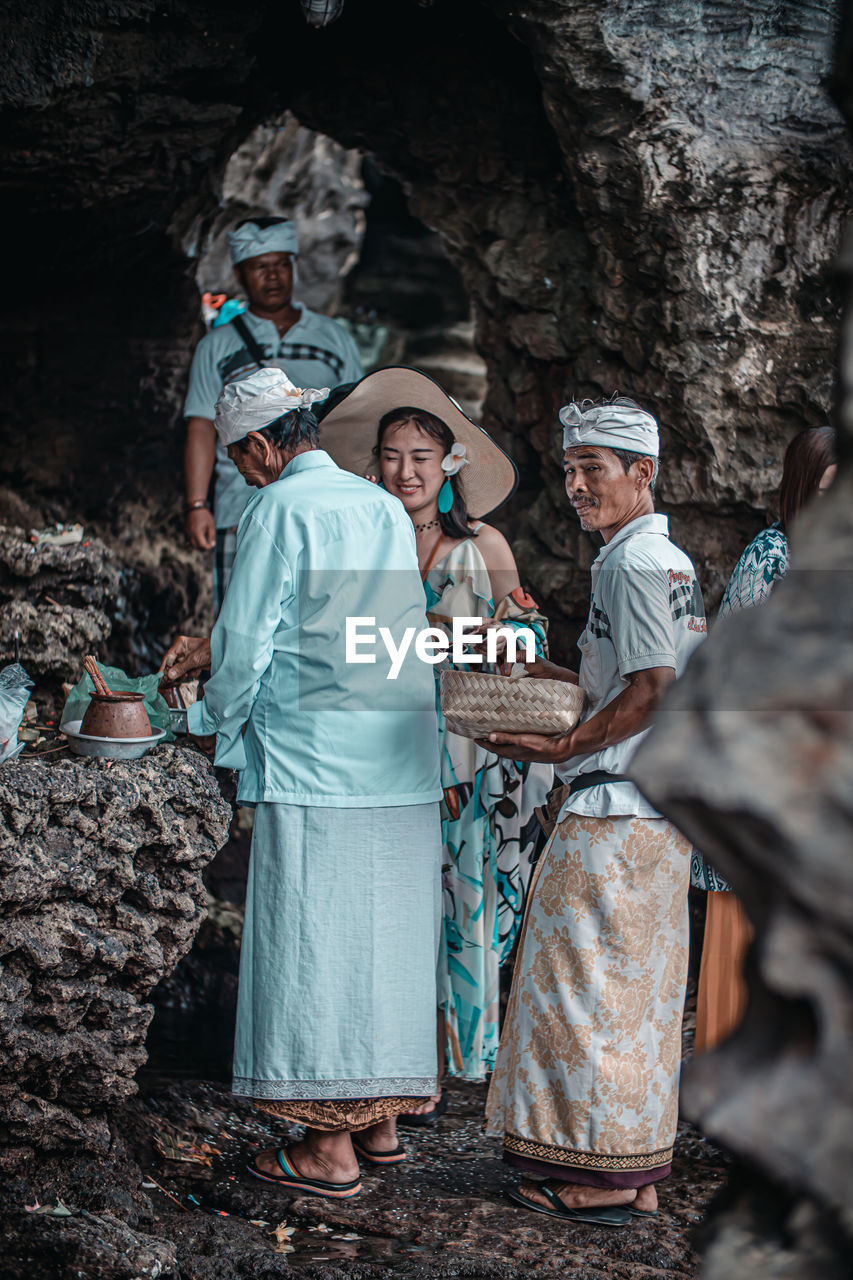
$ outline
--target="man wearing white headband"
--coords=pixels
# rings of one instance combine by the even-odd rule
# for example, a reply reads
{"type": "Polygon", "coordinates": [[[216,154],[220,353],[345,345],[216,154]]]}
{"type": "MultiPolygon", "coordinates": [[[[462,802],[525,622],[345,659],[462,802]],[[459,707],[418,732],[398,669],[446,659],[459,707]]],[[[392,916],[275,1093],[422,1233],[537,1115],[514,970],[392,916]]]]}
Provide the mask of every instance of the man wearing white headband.
{"type": "Polygon", "coordinates": [[[347,1199],[362,1190],[356,1153],[367,1165],[395,1164],[406,1157],[394,1133],[396,1116],[424,1104],[437,1089],[436,964],[439,937],[441,847],[439,758],[433,670],[410,649],[392,679],[387,661],[377,654],[350,654],[351,621],[387,629],[397,641],[425,627],[425,604],[412,522],[397,497],[336,465],[317,445],[317,421],[311,408],[328,390],[298,390],[280,369],[264,369],[222,390],[214,419],[220,441],[255,493],[240,518],[233,572],[209,643],[181,637],[163,659],[166,673],[176,679],[209,660],[212,674],[188,715],[189,729],[208,749],[215,739],[216,763],[240,770],[238,801],[256,807],[240,968],[233,1089],[274,1116],[307,1126],[303,1140],[257,1155],[250,1173],[291,1193],[347,1199]]]}
{"type": "Polygon", "coordinates": [[[582,656],[578,675],[542,659],[528,668],[530,676],[578,682],[587,692],[586,714],[575,729],[560,736],[491,734],[487,747],[510,758],[552,762],[564,785],[553,798],[554,833],[540,860],[515,967],[513,988],[487,1104],[487,1130],[503,1135],[506,1160],[542,1181],[526,1180],[510,1197],[527,1209],[615,1227],[657,1213],[656,1183],[669,1174],[677,1119],[682,1014],[688,955],[689,843],[644,798],[628,777],[629,764],[667,687],[678,677],[706,629],[704,610],[693,564],[668,538],[668,520],[653,510],[660,441],[656,419],[633,401],[623,397],[600,403],[570,404],[560,411],[567,495],[584,529],[601,535],[603,543],[593,564],[588,624],[578,643],[582,656]]]}
{"type": "Polygon", "coordinates": [[[193,359],[184,411],[188,423],[185,456],[185,528],[190,545],[201,550],[216,549],[214,569],[214,605],[218,611],[233,561],[236,528],[251,491],[216,437],[213,423],[215,406],[222,388],[260,367],[281,368],[300,386],[331,387],[363,376],[358,350],[347,332],[331,318],[309,311],[302,303],[292,301],[295,259],[299,249],[294,223],[282,218],[261,217],[241,222],[228,236],[236,276],[250,306],[229,323],[213,328],[200,342],[193,359]],[[213,468],[217,475],[212,513],[207,499],[213,468]]]}

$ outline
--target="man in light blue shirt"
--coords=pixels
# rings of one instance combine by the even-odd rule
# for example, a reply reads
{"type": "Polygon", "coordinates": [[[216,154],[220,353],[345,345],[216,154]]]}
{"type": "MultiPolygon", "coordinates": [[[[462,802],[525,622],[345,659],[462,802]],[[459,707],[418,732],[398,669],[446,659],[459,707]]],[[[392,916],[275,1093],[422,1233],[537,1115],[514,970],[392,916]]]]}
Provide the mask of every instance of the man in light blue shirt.
{"type": "Polygon", "coordinates": [[[235,529],[252,491],[217,439],[213,423],[216,402],[224,386],[262,366],[284,369],[298,386],[331,387],[360,378],[363,371],[356,346],[347,332],[331,318],[310,311],[301,303],[293,301],[294,261],[298,253],[298,241],[293,223],[281,218],[258,218],[242,222],[228,235],[235,273],[249,301],[249,309],[227,324],[215,327],[201,340],[194,355],[184,413],[188,423],[185,451],[185,521],[188,540],[198,550],[216,549],[214,572],[214,605],[218,612],[233,562],[235,529]],[[216,479],[213,513],[206,498],[215,466],[216,479]]]}
{"type": "MultiPolygon", "coordinates": [[[[436,1092],[435,971],[439,935],[441,854],[439,758],[432,669],[409,651],[402,663],[347,651],[347,617],[385,628],[398,644],[407,630],[427,627],[412,521],[396,498],[358,476],[342,470],[317,445],[317,424],[309,405],[320,393],[293,388],[279,369],[265,369],[225,388],[216,408],[218,438],[256,492],[240,518],[233,572],[209,645],[212,676],[188,717],[191,734],[216,737],[216,762],[241,770],[238,797],[256,806],[241,961],[233,1089],[274,1115],[307,1125],[304,1141],[259,1156],[249,1172],[292,1191],[347,1199],[361,1190],[356,1156],[370,1164],[396,1163],[406,1157],[396,1138],[395,1117],[436,1092]]],[[[186,670],[187,640],[170,649],[172,677],[186,670]]]]}

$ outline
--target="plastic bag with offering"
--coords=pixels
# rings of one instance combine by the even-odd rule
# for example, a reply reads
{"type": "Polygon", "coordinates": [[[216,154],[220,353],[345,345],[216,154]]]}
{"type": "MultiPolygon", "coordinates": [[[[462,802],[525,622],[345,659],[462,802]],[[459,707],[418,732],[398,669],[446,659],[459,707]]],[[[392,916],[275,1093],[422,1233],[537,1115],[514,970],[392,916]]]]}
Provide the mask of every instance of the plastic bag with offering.
{"type": "Polygon", "coordinates": [[[15,758],[23,749],[25,742],[18,742],[18,732],[29,697],[29,691],[35,685],[19,662],[5,666],[0,673],[0,763],[15,758]]]}
{"type": "MultiPolygon", "coordinates": [[[[144,706],[153,730],[166,730],[166,737],[160,741],[174,741],[174,735],[171,730],[170,710],[159,688],[162,673],[157,672],[137,678],[130,677],[122,670],[99,663],[98,667],[108,686],[115,692],[135,692],[144,694],[144,706]]],[[[61,716],[60,724],[82,720],[89,705],[94,686],[89,674],[84,674],[68,695],[61,716]]]]}

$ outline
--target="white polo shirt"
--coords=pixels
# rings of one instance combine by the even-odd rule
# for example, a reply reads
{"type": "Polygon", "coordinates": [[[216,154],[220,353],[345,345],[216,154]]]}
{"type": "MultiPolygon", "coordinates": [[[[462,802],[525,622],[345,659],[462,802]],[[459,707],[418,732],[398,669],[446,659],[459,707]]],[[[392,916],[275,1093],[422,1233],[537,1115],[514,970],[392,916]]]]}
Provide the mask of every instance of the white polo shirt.
{"type": "MultiPolygon", "coordinates": [[[[591,568],[591,596],[589,618],[578,643],[582,656],[578,681],[589,697],[583,719],[589,719],[627,688],[630,674],[655,667],[671,667],[680,678],[693,651],[707,632],[703,602],[693,563],[668,537],[668,518],[653,513],[630,522],[602,547],[591,568]]],[[[618,816],[661,817],[632,783],[600,784],[577,793],[564,803],[559,817],[571,813],[599,817],[618,816]]],[[[555,768],[564,784],[583,774],[599,770],[614,774],[622,774],[648,731],[644,730],[620,743],[583,756],[576,756],[555,768]]]]}
{"type": "MultiPolygon", "coordinates": [[[[331,388],[361,378],[363,370],[356,346],[348,332],[332,318],[310,311],[302,303],[293,303],[301,313],[294,325],[281,338],[274,323],[246,311],[241,318],[265,355],[265,365],[283,369],[298,387],[331,388]]],[[[184,416],[213,419],[216,401],[225,385],[246,376],[258,367],[232,322],[212,329],[199,342],[192,362],[184,416]]],[[[217,438],[214,512],[216,527],[221,530],[236,526],[248,501],[258,491],[247,484],[217,438]]]]}

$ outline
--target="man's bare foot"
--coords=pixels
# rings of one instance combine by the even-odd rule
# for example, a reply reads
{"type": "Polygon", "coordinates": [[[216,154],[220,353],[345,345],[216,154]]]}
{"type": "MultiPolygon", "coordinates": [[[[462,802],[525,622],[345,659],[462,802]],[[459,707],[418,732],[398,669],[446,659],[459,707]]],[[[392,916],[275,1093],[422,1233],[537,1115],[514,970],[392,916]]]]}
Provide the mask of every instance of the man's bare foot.
{"type": "MultiPolygon", "coordinates": [[[[549,1185],[567,1207],[575,1209],[634,1204],[638,1193],[632,1189],[607,1190],[602,1188],[551,1180],[549,1185]]],[[[552,1209],[552,1205],[539,1189],[539,1184],[525,1179],[519,1186],[519,1191],[524,1197],[541,1206],[552,1209]]]]}
{"type": "Polygon", "coordinates": [[[637,1190],[637,1194],[636,1198],[632,1203],[632,1207],[643,1212],[655,1212],[658,1208],[658,1199],[655,1184],[647,1184],[637,1190]]]}
{"type": "Polygon", "coordinates": [[[358,1137],[360,1143],[369,1153],[380,1154],[395,1151],[399,1145],[396,1130],[396,1119],[392,1117],[381,1121],[359,1132],[358,1137]]]}
{"type": "MultiPolygon", "coordinates": [[[[286,1152],[289,1161],[300,1177],[331,1183],[347,1183],[359,1176],[359,1167],[348,1134],[321,1135],[319,1143],[313,1139],[310,1130],[304,1141],[287,1145],[286,1152]],[[327,1140],[344,1138],[345,1142],[327,1140]]],[[[255,1161],[258,1170],[272,1178],[283,1177],[283,1171],[277,1157],[277,1149],[260,1152],[255,1161]]]]}
{"type": "Polygon", "coordinates": [[[413,1108],[405,1113],[408,1115],[424,1115],[431,1114],[441,1100],[442,1094],[440,1090],[437,1094],[433,1095],[425,1102],[419,1106],[413,1108]]]}

